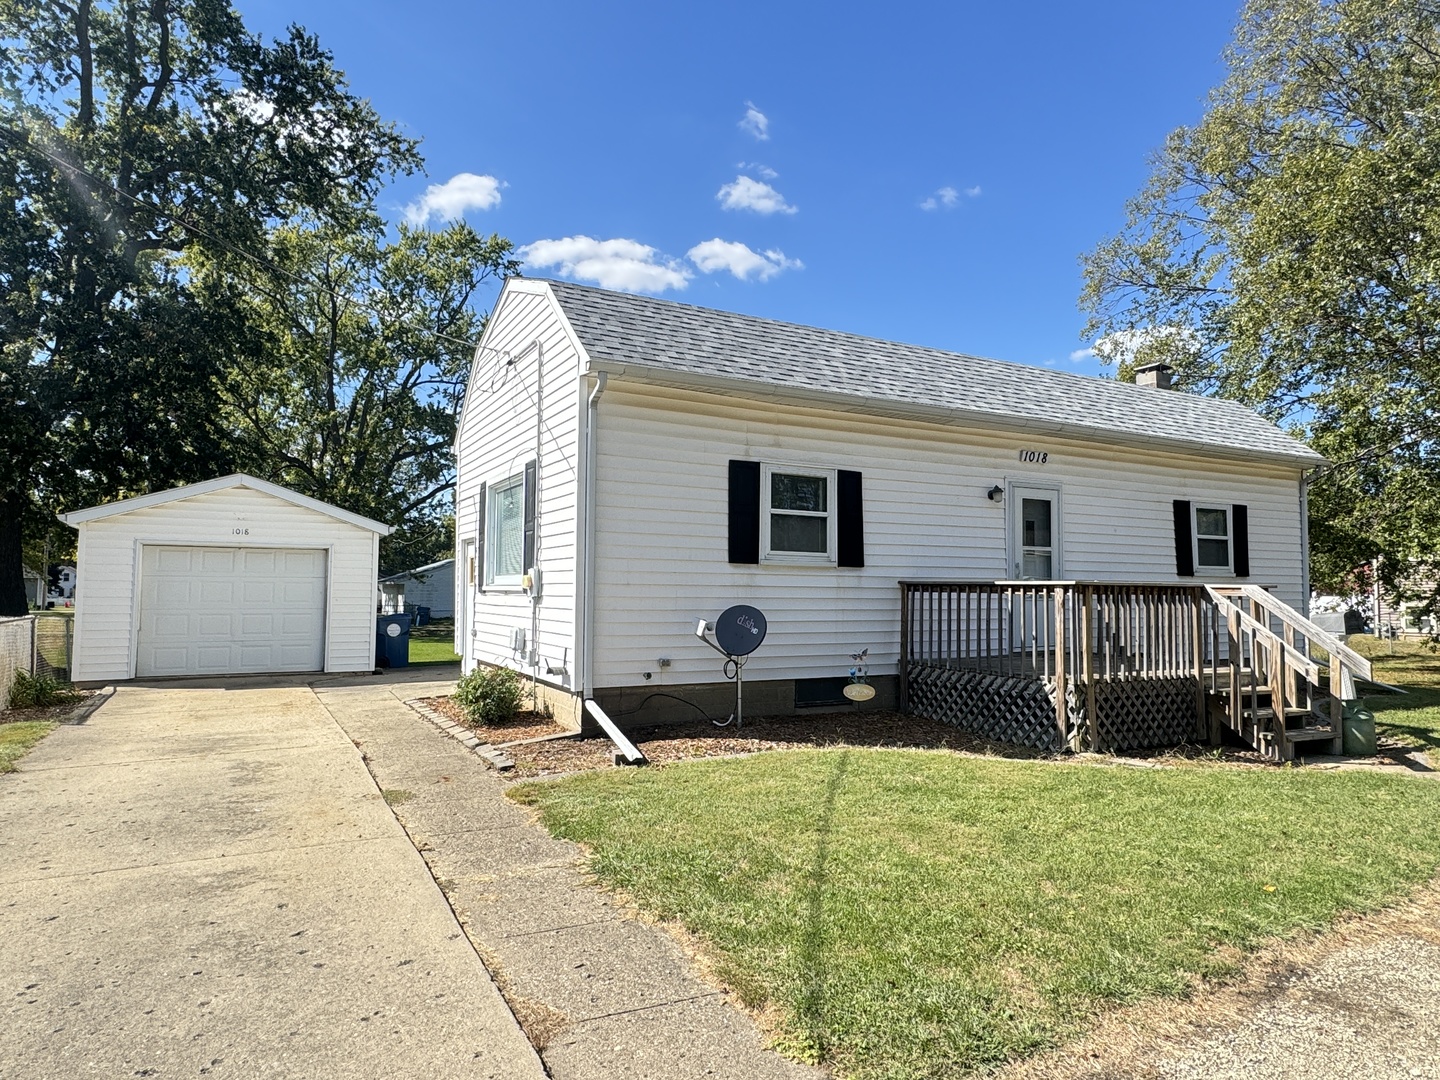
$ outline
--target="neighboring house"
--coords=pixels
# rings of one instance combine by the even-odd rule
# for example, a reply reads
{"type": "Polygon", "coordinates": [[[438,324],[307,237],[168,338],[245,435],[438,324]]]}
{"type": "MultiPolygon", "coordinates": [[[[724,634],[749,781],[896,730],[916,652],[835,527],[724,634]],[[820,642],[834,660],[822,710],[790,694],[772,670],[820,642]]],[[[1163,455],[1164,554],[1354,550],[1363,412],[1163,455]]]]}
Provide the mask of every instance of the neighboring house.
{"type": "Polygon", "coordinates": [[[248,475],[234,475],[60,515],[61,520],[79,529],[78,568],[88,579],[76,609],[73,679],[78,682],[116,681],[139,677],[284,672],[368,672],[375,668],[374,592],[380,539],[391,527],[248,475]]]}
{"type": "Polygon", "coordinates": [[[77,571],[75,567],[67,565],[53,565],[49,568],[50,582],[48,593],[49,599],[58,601],[63,600],[74,600],[77,582],[77,571]]]}
{"type": "Polygon", "coordinates": [[[468,671],[478,663],[506,665],[534,676],[556,702],[591,698],[628,724],[695,716],[695,709],[725,716],[733,694],[716,655],[694,635],[697,622],[741,602],[766,614],[770,634],[745,667],[746,699],[755,711],[779,712],[832,699],[856,651],[868,647],[875,706],[895,703],[902,579],[1075,579],[1123,582],[1259,584],[1298,608],[1307,597],[1305,479],[1324,459],[1239,404],[1170,390],[1167,369],[1147,369],[1143,386],[967,356],[559,282],[516,279],[507,282],[486,328],[456,438],[457,648],[468,671]]]}
{"type": "Polygon", "coordinates": [[[448,618],[453,616],[455,609],[455,560],[451,558],[379,579],[382,613],[412,612],[420,606],[429,608],[432,618],[448,618]]]}

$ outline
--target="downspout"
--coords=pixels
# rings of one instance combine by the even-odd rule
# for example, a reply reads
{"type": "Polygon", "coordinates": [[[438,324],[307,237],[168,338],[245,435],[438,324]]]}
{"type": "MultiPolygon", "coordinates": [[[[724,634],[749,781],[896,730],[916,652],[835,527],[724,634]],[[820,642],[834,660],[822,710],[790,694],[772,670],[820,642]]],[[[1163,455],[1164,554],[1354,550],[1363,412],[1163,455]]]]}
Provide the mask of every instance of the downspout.
{"type": "Polygon", "coordinates": [[[1301,546],[1302,564],[1300,613],[1308,619],[1310,615],[1311,595],[1310,552],[1310,536],[1308,512],[1308,491],[1312,470],[1302,470],[1299,487],[1299,507],[1301,530],[1301,546]]]}
{"type": "Polygon", "coordinates": [[[536,418],[535,435],[535,511],[532,565],[523,569],[531,575],[530,594],[532,613],[529,656],[532,678],[532,704],[539,711],[538,690],[538,673],[540,661],[539,642],[539,610],[542,588],[542,579],[539,568],[541,564],[541,512],[540,495],[542,470],[543,430],[544,355],[543,344],[537,337],[535,344],[537,351],[536,418]]]}
{"type": "Polygon", "coordinates": [[[598,403],[605,390],[608,379],[607,373],[602,371],[596,374],[596,382],[588,398],[586,416],[584,508],[584,569],[583,610],[580,622],[581,636],[580,658],[582,673],[582,695],[587,701],[593,697],[593,683],[595,576],[596,427],[598,403]]]}

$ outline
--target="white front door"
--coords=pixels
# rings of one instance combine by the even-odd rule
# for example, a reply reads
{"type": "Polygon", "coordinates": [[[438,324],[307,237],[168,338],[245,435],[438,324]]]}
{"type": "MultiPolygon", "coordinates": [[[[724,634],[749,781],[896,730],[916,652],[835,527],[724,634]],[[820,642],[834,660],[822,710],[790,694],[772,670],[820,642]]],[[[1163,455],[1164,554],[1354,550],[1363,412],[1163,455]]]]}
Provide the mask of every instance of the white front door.
{"type": "Polygon", "coordinates": [[[327,551],[316,549],[197,547],[145,545],[142,554],[136,673],[137,677],[315,671],[324,669],[327,551]]]}
{"type": "Polygon", "coordinates": [[[1029,580],[1056,580],[1062,577],[1060,493],[1058,488],[1016,484],[1010,487],[1008,499],[1010,506],[1010,569],[1014,578],[1029,580]]]}

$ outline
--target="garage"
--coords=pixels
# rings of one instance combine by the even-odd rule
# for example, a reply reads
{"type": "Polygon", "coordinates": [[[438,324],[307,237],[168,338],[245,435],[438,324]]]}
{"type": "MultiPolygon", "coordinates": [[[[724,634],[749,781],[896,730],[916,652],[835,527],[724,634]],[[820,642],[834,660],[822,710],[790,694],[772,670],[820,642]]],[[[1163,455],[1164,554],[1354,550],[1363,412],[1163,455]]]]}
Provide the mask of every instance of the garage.
{"type": "Polygon", "coordinates": [[[61,515],[79,530],[74,676],[77,682],[110,682],[133,678],[350,671],[370,671],[374,664],[374,581],[377,575],[379,538],[391,531],[385,525],[251,476],[239,474],[61,515]]]}

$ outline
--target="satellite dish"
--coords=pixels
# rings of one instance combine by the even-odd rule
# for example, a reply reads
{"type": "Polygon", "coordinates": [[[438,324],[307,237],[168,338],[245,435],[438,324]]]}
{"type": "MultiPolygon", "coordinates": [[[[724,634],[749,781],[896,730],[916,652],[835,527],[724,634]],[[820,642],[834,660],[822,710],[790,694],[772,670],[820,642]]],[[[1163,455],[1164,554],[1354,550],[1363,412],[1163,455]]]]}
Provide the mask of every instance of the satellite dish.
{"type": "Polygon", "coordinates": [[[745,656],[756,650],[764,640],[767,630],[767,618],[757,609],[747,605],[736,605],[726,609],[714,622],[714,632],[716,640],[724,652],[734,657],[745,656]]]}

